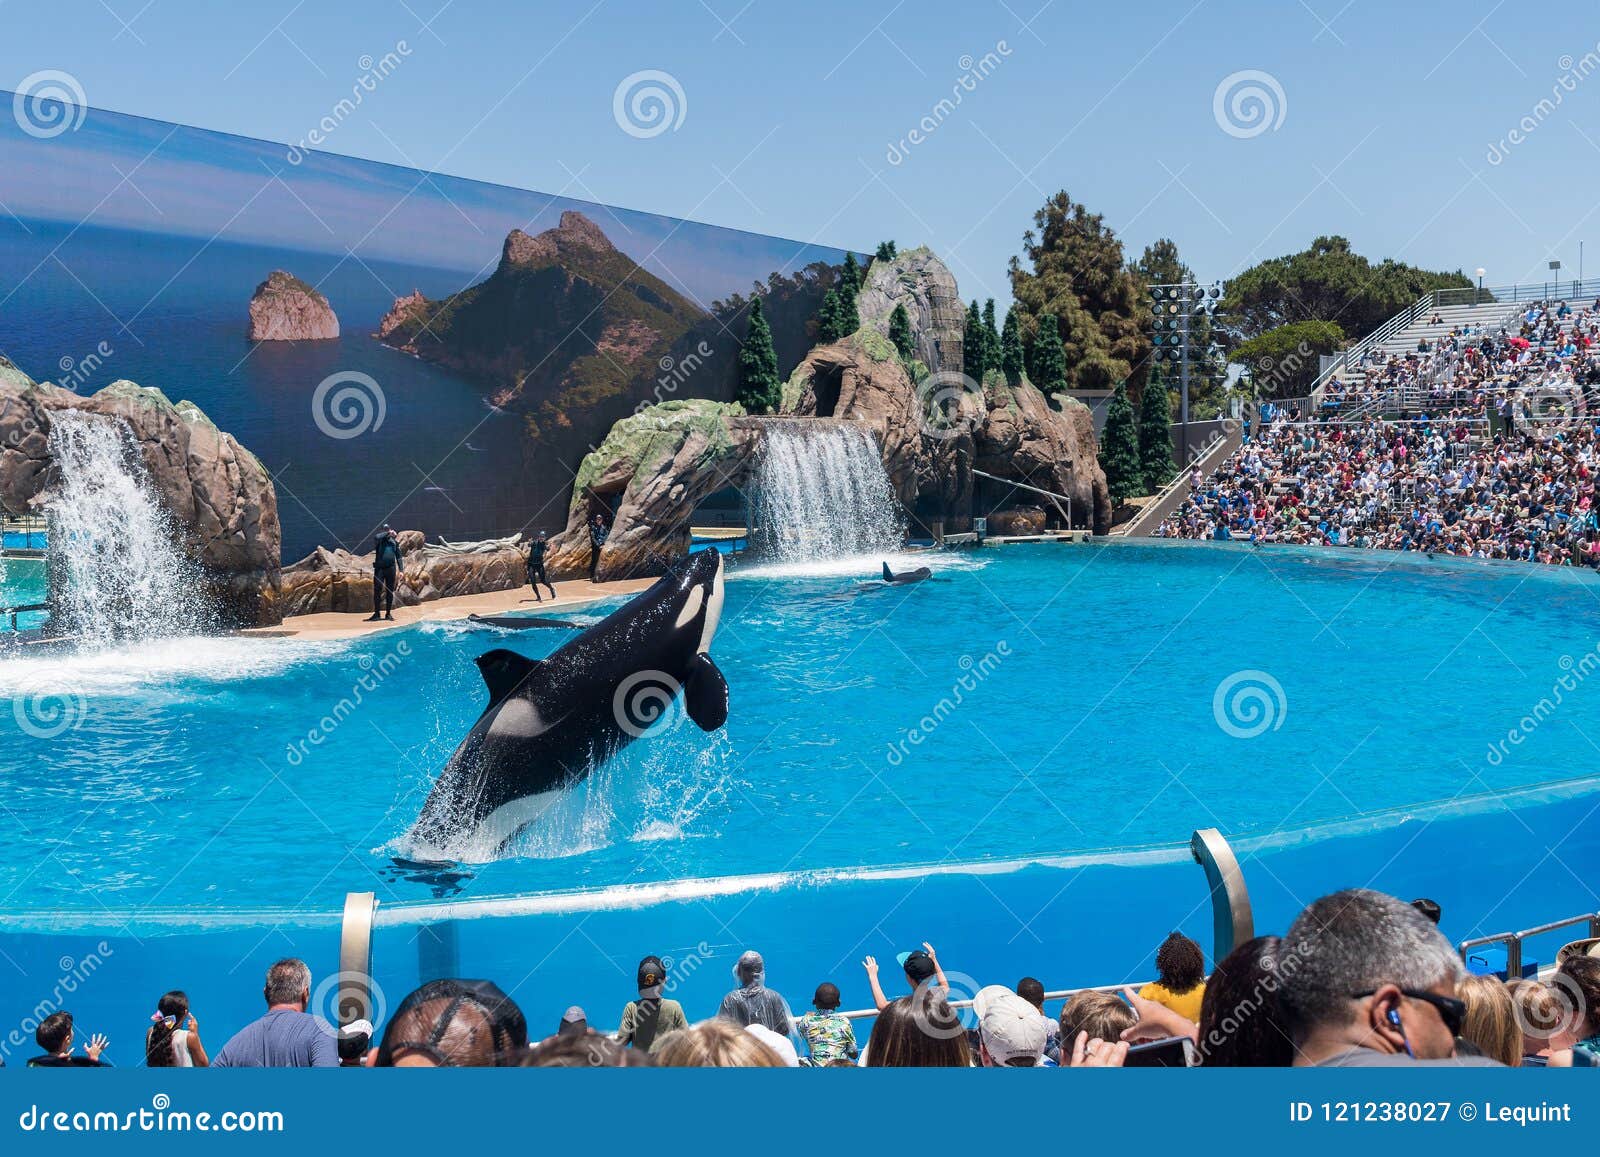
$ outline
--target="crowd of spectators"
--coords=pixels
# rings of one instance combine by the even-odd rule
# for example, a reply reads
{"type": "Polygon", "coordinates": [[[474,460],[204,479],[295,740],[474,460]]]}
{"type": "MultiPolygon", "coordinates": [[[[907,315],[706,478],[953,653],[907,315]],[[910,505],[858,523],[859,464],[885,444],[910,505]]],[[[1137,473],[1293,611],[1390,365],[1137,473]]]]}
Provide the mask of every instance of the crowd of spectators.
{"type": "MultiPolygon", "coordinates": [[[[1600,1067],[1600,955],[1572,954],[1543,980],[1470,973],[1437,927],[1438,906],[1366,890],[1346,890],[1316,900],[1280,936],[1263,936],[1238,946],[1207,975],[1200,945],[1176,932],[1156,952],[1158,979],[1138,990],[1076,990],[1052,1016],[1039,980],[979,987],[969,1000],[958,1000],[930,944],[898,958],[909,993],[888,998],[871,957],[865,962],[877,1005],[869,1035],[860,1042],[832,981],[817,986],[810,1010],[796,1017],[784,997],[766,984],[766,964],[756,952],[745,952],[735,965],[735,985],[712,1018],[693,1024],[665,991],[671,980],[659,957],[647,956],[638,965],[636,998],[626,1002],[617,1031],[597,1031],[582,1008],[569,1007],[548,1036],[532,1035],[518,1003],[489,980],[432,980],[406,996],[380,1029],[363,1020],[335,1029],[309,1012],[312,973],[304,962],[289,958],[270,966],[263,991],[267,1009],[209,1058],[184,992],[162,995],[145,1034],[143,1063],[153,1067],[620,1067],[836,1067],[1431,1066],[1600,1067]]],[[[96,1035],[78,1048],[71,1014],[61,1010],[38,1025],[36,1067],[98,1067],[108,1064],[106,1038],[96,1035]]]]}
{"type": "Polygon", "coordinates": [[[1330,393],[1318,414],[1267,404],[1241,447],[1207,477],[1192,476],[1189,496],[1155,531],[1161,537],[1339,546],[1600,567],[1600,526],[1594,506],[1594,481],[1600,447],[1600,411],[1591,417],[1591,403],[1600,384],[1600,306],[1575,311],[1564,302],[1528,306],[1517,333],[1460,326],[1404,355],[1368,356],[1367,378],[1355,394],[1330,393]],[[1420,417],[1385,420],[1360,405],[1408,388],[1416,392],[1420,417]]]}

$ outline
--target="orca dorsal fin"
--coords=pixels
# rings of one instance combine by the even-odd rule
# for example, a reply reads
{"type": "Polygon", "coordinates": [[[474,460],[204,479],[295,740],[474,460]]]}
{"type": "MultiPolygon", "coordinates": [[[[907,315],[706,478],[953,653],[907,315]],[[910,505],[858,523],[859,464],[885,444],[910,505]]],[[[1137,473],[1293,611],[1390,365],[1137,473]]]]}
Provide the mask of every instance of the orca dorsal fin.
{"type": "Polygon", "coordinates": [[[726,678],[709,655],[700,652],[694,660],[684,686],[684,699],[686,711],[690,719],[705,732],[715,731],[727,721],[729,706],[729,691],[726,678]]]}
{"type": "Polygon", "coordinates": [[[894,577],[893,574],[886,561],[882,563],[882,579],[886,582],[892,582],[894,577]]]}
{"type": "Polygon", "coordinates": [[[532,680],[539,677],[544,665],[543,661],[531,659],[508,649],[500,648],[481,654],[476,661],[490,695],[490,706],[494,705],[532,680]]]}

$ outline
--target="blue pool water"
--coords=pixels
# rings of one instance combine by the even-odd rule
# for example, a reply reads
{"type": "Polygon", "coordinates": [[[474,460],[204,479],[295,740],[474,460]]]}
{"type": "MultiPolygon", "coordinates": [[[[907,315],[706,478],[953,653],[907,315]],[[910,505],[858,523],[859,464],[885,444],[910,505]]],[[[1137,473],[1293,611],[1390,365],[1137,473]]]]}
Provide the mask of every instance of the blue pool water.
{"type": "MultiPolygon", "coordinates": [[[[0,559],[0,607],[7,607],[42,603],[47,595],[44,559],[0,559]]],[[[17,626],[23,629],[39,625],[48,617],[42,612],[29,612],[18,615],[17,626]]],[[[0,620],[0,633],[10,629],[10,618],[0,620]]]]}
{"type": "Polygon", "coordinates": [[[936,581],[894,590],[844,573],[782,574],[735,568],[714,653],[733,690],[728,727],[710,736],[675,718],[595,774],[505,858],[446,881],[391,865],[433,779],[484,703],[473,657],[497,645],[539,656],[562,642],[562,632],[503,633],[454,625],[417,626],[345,643],[233,638],[174,642],[101,655],[0,660],[6,808],[0,809],[0,910],[11,914],[335,909],[346,890],[375,890],[387,905],[691,878],[909,864],[956,865],[1183,841],[1196,826],[1261,837],[1336,817],[1580,776],[1593,768],[1593,687],[1582,682],[1600,635],[1600,596],[1590,575],[1535,568],[1454,566],[1390,556],[1120,544],[1020,547],[935,557],[936,581]],[[1575,683],[1562,708],[1525,724],[1562,675],[1575,683]]]}

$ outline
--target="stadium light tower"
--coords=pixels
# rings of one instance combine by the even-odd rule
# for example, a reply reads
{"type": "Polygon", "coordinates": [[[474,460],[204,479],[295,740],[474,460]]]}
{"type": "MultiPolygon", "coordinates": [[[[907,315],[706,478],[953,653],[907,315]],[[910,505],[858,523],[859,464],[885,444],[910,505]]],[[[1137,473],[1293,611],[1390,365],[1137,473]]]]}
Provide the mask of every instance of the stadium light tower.
{"type": "Polygon", "coordinates": [[[1158,365],[1164,361],[1180,366],[1180,390],[1181,464],[1187,466],[1191,459],[1189,436],[1191,346],[1194,319],[1203,314],[1210,314],[1221,294],[1220,281],[1204,289],[1191,280],[1182,282],[1151,285],[1149,290],[1153,321],[1152,329],[1153,361],[1158,365]]]}

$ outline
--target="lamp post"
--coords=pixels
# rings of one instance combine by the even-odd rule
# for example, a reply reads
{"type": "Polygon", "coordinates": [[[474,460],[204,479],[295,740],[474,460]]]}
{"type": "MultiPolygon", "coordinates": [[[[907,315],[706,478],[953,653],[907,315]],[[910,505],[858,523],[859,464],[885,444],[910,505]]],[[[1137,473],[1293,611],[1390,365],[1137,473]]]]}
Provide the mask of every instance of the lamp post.
{"type": "Polygon", "coordinates": [[[1486,271],[1484,267],[1477,267],[1476,274],[1478,280],[1477,291],[1474,304],[1481,304],[1483,289],[1483,282],[1486,271]]]}

